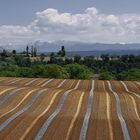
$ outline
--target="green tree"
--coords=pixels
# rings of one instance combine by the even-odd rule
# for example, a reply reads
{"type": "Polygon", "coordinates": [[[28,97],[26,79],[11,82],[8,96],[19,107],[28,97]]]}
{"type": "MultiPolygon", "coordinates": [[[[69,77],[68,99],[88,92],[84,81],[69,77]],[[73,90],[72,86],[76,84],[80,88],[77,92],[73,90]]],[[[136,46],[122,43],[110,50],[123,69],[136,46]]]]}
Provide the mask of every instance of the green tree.
{"type": "Polygon", "coordinates": [[[26,49],[26,56],[29,57],[29,46],[27,44],[26,49]]]}
{"type": "Polygon", "coordinates": [[[135,81],[140,80],[140,69],[134,69],[136,68],[132,69],[131,69],[127,71],[124,71],[118,74],[117,79],[120,80],[124,80],[135,81]]]}
{"type": "Polygon", "coordinates": [[[2,53],[1,54],[2,57],[8,57],[9,56],[9,52],[8,51],[4,49],[2,53]]]}
{"type": "Polygon", "coordinates": [[[84,64],[89,67],[92,67],[95,62],[95,60],[94,56],[86,56],[85,58],[84,56],[83,64],[84,64]]]}
{"type": "Polygon", "coordinates": [[[72,64],[74,62],[72,58],[66,58],[65,60],[65,64],[72,64]]]}
{"type": "Polygon", "coordinates": [[[101,56],[102,60],[106,63],[108,63],[110,59],[109,55],[107,53],[106,55],[102,54],[101,56]]]}
{"type": "Polygon", "coordinates": [[[5,77],[17,77],[16,72],[12,71],[11,71],[3,70],[5,71],[0,71],[0,76],[5,77]]]}
{"type": "Polygon", "coordinates": [[[43,52],[40,56],[41,63],[42,62],[43,62],[45,58],[45,54],[43,52]]]}
{"type": "Polygon", "coordinates": [[[37,55],[37,48],[35,46],[34,51],[34,57],[38,56],[37,55]]]}
{"type": "Polygon", "coordinates": [[[34,48],[35,47],[31,46],[31,57],[34,57],[34,48]]]}
{"type": "Polygon", "coordinates": [[[102,72],[101,74],[100,72],[99,79],[102,80],[111,80],[112,78],[111,74],[108,72],[102,72]]]}
{"type": "Polygon", "coordinates": [[[45,77],[50,78],[57,78],[64,79],[62,78],[66,79],[69,78],[69,75],[66,70],[62,67],[58,65],[54,64],[49,64],[51,65],[47,65],[45,69],[45,77]]]}
{"type": "Polygon", "coordinates": [[[57,62],[57,60],[54,52],[53,51],[50,55],[50,59],[49,63],[54,64],[58,63],[57,62]]]}
{"type": "Polygon", "coordinates": [[[31,66],[31,62],[30,58],[26,58],[22,55],[16,55],[14,58],[16,65],[20,66],[21,67],[30,67],[31,66]]]}
{"type": "Polygon", "coordinates": [[[16,50],[12,50],[12,54],[16,55],[16,50]]]}
{"type": "Polygon", "coordinates": [[[70,79],[90,79],[91,73],[90,71],[86,66],[77,64],[69,64],[65,66],[66,69],[70,76],[70,79]]]}
{"type": "Polygon", "coordinates": [[[65,57],[66,53],[65,48],[66,47],[62,46],[60,51],[56,54],[58,54],[58,56],[65,57]]]}
{"type": "Polygon", "coordinates": [[[62,53],[61,55],[63,58],[66,54],[65,47],[63,45],[61,48],[62,53]]]}
{"type": "Polygon", "coordinates": [[[32,67],[34,77],[44,77],[45,73],[45,65],[41,64],[37,64],[33,66],[32,67]]]}
{"type": "Polygon", "coordinates": [[[16,73],[17,76],[22,77],[33,77],[33,70],[31,68],[27,67],[22,67],[18,68],[18,69],[16,73]]]}
{"type": "Polygon", "coordinates": [[[74,62],[79,64],[81,60],[81,56],[79,55],[75,55],[74,58],[74,62]]]}

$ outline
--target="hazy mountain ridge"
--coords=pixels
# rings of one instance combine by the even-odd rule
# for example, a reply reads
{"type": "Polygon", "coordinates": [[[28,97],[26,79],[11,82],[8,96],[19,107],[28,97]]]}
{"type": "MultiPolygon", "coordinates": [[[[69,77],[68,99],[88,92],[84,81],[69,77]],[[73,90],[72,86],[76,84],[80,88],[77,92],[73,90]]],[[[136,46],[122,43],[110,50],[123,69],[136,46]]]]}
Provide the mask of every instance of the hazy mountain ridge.
{"type": "Polygon", "coordinates": [[[80,54],[84,56],[87,55],[100,55],[101,53],[118,54],[116,55],[123,54],[131,54],[131,52],[135,54],[140,54],[140,44],[118,44],[120,43],[115,44],[111,44],[95,43],[85,43],[75,42],[59,41],[50,43],[46,42],[42,42],[38,41],[33,44],[33,45],[37,47],[38,52],[54,52],[58,51],[61,47],[62,46],[64,45],[68,55],[79,54],[80,56],[80,54]]]}
{"type": "MultiPolygon", "coordinates": [[[[100,52],[106,52],[104,53],[113,52],[117,52],[117,54],[122,52],[123,51],[131,53],[131,51],[134,52],[139,53],[140,49],[140,44],[138,43],[139,44],[134,43],[130,44],[123,44],[119,43],[113,44],[93,43],[85,43],[70,41],[63,41],[45,42],[37,41],[35,42],[27,44],[30,46],[32,46],[32,45],[36,47],[39,53],[55,52],[59,50],[60,50],[61,46],[65,46],[66,51],[69,52],[84,52],[88,52],[92,54],[91,51],[98,54],[100,52]]],[[[27,45],[18,45],[16,46],[6,46],[2,47],[5,48],[9,50],[16,49],[17,51],[21,51],[25,50],[26,46],[27,45]]]]}

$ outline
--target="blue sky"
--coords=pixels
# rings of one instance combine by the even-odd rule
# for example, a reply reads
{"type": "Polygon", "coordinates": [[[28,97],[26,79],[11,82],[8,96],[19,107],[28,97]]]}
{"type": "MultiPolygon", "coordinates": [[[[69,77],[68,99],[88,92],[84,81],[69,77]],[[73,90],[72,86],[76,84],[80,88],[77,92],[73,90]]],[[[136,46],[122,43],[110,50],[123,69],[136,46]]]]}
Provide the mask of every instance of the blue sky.
{"type": "Polygon", "coordinates": [[[92,42],[109,43],[140,43],[140,10],[139,6],[140,4],[140,0],[0,0],[0,45],[7,44],[21,44],[31,42],[38,40],[45,41],[55,41],[59,40],[74,41],[92,42]]]}
{"type": "Polygon", "coordinates": [[[91,7],[93,6],[105,13],[111,13],[115,14],[126,13],[140,13],[140,0],[0,0],[0,25],[5,24],[18,24],[22,25],[29,24],[35,17],[35,12],[44,10],[51,7],[57,9],[62,12],[79,13],[86,9],[87,7],[91,7]]]}

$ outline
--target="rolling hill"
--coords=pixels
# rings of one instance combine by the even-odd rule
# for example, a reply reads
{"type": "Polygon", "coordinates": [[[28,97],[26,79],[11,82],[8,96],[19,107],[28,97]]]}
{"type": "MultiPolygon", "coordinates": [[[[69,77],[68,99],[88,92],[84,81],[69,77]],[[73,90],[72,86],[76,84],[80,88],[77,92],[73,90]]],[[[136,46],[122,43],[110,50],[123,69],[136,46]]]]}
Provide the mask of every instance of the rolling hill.
{"type": "Polygon", "coordinates": [[[39,79],[31,78],[9,78],[1,77],[0,81],[0,140],[42,140],[40,139],[49,140],[94,140],[139,140],[140,136],[140,82],[118,81],[110,81],[76,80],[48,79],[38,78],[39,79]]]}

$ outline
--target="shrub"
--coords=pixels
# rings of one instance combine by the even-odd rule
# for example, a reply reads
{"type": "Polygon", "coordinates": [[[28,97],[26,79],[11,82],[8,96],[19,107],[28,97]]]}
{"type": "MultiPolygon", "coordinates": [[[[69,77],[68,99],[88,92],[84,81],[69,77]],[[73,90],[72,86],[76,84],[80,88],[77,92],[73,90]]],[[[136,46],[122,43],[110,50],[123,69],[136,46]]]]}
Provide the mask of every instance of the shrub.
{"type": "Polygon", "coordinates": [[[65,78],[65,79],[69,78],[69,75],[65,69],[65,68],[62,67],[58,65],[54,64],[51,64],[46,66],[44,76],[48,78],[63,78],[61,79],[65,78]]]}
{"type": "Polygon", "coordinates": [[[128,80],[132,81],[136,80],[134,81],[139,80],[140,80],[140,69],[133,69],[119,73],[119,74],[117,78],[119,80],[128,80]]]}
{"type": "Polygon", "coordinates": [[[100,72],[99,79],[102,80],[111,80],[112,78],[111,74],[108,72],[102,72],[101,74],[100,72]]]}
{"type": "Polygon", "coordinates": [[[69,64],[65,66],[66,69],[70,76],[70,79],[90,79],[91,73],[89,69],[85,66],[77,64],[69,64]]]}
{"type": "Polygon", "coordinates": [[[33,72],[31,68],[25,67],[21,67],[20,69],[19,67],[16,73],[17,73],[17,76],[22,77],[33,77],[33,72]]]}

